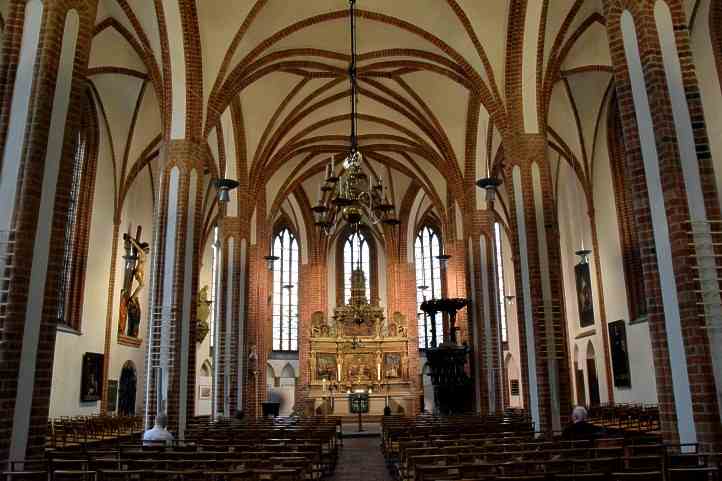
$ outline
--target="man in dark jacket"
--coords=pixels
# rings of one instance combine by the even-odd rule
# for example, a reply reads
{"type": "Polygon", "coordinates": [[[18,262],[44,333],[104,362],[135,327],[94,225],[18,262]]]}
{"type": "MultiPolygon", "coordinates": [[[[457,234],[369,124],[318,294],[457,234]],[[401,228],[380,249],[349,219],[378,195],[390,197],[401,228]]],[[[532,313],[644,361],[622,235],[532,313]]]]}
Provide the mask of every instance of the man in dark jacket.
{"type": "Polygon", "coordinates": [[[562,438],[566,440],[589,440],[594,439],[601,434],[601,430],[592,424],[587,422],[588,412],[583,406],[577,406],[572,413],[572,423],[565,427],[562,433],[562,438]]]}

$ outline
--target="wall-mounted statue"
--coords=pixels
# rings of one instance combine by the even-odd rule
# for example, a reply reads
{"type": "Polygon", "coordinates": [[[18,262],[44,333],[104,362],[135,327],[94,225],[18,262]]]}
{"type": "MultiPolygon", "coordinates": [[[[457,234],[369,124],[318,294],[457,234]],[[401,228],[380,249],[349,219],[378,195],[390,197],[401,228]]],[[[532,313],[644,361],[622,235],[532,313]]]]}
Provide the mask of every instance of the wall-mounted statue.
{"type": "Polygon", "coordinates": [[[119,315],[118,334],[124,336],[138,338],[141,319],[141,308],[139,298],[139,293],[144,286],[144,270],[149,247],[148,243],[141,240],[142,227],[138,225],[135,238],[131,235],[130,228],[128,233],[123,233],[125,255],[123,256],[124,264],[123,286],[121,290],[119,315]]]}
{"type": "Polygon", "coordinates": [[[209,332],[208,316],[209,317],[212,302],[209,297],[209,288],[206,284],[198,293],[197,300],[197,310],[196,315],[197,319],[196,334],[196,343],[202,343],[209,332]]]}

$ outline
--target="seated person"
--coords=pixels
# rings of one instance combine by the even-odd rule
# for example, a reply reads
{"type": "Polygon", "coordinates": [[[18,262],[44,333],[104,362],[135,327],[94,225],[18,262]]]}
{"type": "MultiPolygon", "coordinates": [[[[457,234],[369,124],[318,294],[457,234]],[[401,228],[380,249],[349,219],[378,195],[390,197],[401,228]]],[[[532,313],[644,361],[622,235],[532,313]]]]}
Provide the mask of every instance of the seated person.
{"type": "Polygon", "coordinates": [[[143,446],[156,446],[170,444],[169,442],[173,441],[174,437],[167,429],[168,421],[168,416],[164,413],[159,413],[155,419],[155,424],[153,428],[145,431],[143,438],[143,446]]]}
{"type": "Polygon", "coordinates": [[[234,415],[234,417],[232,420],[232,424],[234,425],[238,425],[242,424],[245,416],[245,414],[243,410],[237,410],[234,415]]]}
{"type": "Polygon", "coordinates": [[[591,440],[603,434],[602,430],[587,421],[588,414],[586,409],[580,405],[574,408],[571,416],[572,418],[572,423],[565,427],[562,433],[562,439],[569,440],[591,440]]]}

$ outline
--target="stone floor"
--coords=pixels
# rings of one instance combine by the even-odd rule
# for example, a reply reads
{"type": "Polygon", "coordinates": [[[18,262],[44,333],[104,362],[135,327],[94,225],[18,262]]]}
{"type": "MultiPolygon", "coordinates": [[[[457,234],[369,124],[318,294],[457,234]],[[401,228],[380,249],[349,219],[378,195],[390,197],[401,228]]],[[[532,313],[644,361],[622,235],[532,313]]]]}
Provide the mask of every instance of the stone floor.
{"type": "Polygon", "coordinates": [[[334,475],[329,479],[332,481],[391,481],[391,477],[386,467],[385,462],[379,445],[380,441],[379,437],[361,437],[359,438],[348,438],[344,439],[344,445],[340,450],[340,454],[337,466],[334,475]]]}

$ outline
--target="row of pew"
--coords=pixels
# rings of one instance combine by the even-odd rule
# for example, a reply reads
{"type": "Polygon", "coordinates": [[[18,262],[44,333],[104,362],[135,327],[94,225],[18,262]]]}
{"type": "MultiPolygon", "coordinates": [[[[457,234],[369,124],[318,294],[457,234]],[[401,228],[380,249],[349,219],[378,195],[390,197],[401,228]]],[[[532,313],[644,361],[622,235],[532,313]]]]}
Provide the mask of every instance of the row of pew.
{"type": "Polygon", "coordinates": [[[442,481],[453,480],[476,481],[542,481],[569,480],[606,481],[610,480],[661,481],[699,481],[718,480],[720,455],[697,452],[697,445],[665,445],[655,436],[632,436],[576,441],[540,437],[524,419],[500,417],[478,417],[436,418],[426,416],[414,418],[390,418],[383,421],[381,446],[391,475],[398,481],[442,481]]]}
{"type": "Polygon", "coordinates": [[[133,442],[124,442],[110,448],[90,449],[86,445],[48,450],[44,459],[21,462],[7,461],[2,480],[9,481],[262,481],[316,481],[334,473],[338,456],[338,418],[279,419],[274,420],[218,421],[200,420],[189,425],[183,439],[167,443],[142,442],[138,436],[133,442]]]}

